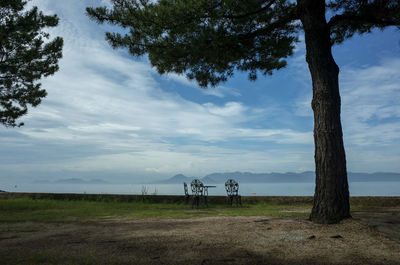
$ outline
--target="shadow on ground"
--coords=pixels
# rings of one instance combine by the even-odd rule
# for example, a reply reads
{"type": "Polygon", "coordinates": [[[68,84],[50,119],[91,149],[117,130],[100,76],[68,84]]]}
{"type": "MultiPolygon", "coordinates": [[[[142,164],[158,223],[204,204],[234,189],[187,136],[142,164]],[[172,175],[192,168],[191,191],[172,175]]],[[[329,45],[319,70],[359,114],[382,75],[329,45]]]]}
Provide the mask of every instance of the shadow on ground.
{"type": "Polygon", "coordinates": [[[375,264],[400,264],[399,223],[399,209],[387,209],[383,211],[366,212],[360,211],[353,214],[354,218],[335,225],[320,225],[311,223],[303,217],[212,217],[181,219],[144,219],[136,220],[118,219],[100,222],[39,223],[35,222],[7,223],[0,223],[0,259],[3,264],[186,264],[292,264],[296,265],[305,264],[375,264]]]}

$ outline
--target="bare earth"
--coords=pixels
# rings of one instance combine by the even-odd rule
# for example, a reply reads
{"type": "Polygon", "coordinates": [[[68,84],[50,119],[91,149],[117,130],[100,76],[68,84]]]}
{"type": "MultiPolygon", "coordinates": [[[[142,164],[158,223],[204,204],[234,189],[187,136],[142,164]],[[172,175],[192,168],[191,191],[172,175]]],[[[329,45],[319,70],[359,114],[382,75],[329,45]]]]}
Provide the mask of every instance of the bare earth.
{"type": "MultiPolygon", "coordinates": [[[[354,214],[355,218],[344,221],[336,225],[320,225],[311,223],[303,217],[215,217],[183,219],[163,219],[115,220],[103,222],[77,223],[0,223],[0,253],[23,253],[29,255],[35,253],[45,253],[60,258],[57,262],[76,256],[86,257],[93,262],[89,264],[238,264],[372,264],[400,264],[400,213],[398,209],[389,211],[374,214],[360,212],[354,214]]],[[[15,258],[15,264],[25,264],[21,259],[15,258]]]]}

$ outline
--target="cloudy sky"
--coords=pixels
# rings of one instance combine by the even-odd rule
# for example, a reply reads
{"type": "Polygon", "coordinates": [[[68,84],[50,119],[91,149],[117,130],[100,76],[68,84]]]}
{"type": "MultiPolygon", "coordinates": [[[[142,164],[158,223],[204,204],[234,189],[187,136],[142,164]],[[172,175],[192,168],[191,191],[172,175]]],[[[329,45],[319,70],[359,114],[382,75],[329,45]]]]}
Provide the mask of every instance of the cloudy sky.
{"type": "MultiPolygon", "coordinates": [[[[216,88],[202,89],[178,75],[159,76],[145,58],[133,58],[123,50],[112,50],[105,40],[104,33],[110,26],[96,24],[85,16],[85,7],[104,5],[107,1],[81,0],[56,1],[52,0],[38,0],[32,2],[47,14],[57,13],[60,18],[59,27],[48,31],[54,36],[63,36],[65,43],[59,73],[41,81],[48,94],[41,104],[21,120],[26,124],[21,128],[0,128],[0,175],[3,180],[35,181],[41,179],[51,180],[70,177],[104,179],[111,183],[136,182],[166,178],[179,173],[191,176],[203,176],[210,173],[231,171],[280,172],[314,170],[313,119],[311,107],[311,83],[305,59],[304,43],[300,42],[294,55],[288,61],[288,67],[267,77],[260,76],[256,82],[248,82],[246,73],[236,73],[235,77],[216,88]]],[[[356,37],[334,48],[334,56],[340,68],[340,86],[342,98],[342,119],[349,172],[400,172],[400,32],[392,28],[384,31],[375,31],[369,35],[356,37]]]]}

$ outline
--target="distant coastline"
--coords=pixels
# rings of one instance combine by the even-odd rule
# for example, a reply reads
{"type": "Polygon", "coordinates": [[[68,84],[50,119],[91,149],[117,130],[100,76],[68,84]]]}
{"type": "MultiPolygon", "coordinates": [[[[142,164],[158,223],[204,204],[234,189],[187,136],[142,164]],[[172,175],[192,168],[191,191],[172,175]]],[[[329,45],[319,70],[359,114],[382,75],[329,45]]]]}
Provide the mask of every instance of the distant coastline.
{"type": "Polygon", "coordinates": [[[78,178],[68,178],[66,179],[61,179],[52,181],[48,180],[39,180],[32,182],[35,184],[110,184],[110,183],[101,179],[94,179],[86,180],[78,178]]]}
{"type": "MultiPolygon", "coordinates": [[[[212,184],[217,184],[224,183],[228,179],[234,179],[240,183],[315,183],[315,172],[311,171],[297,173],[293,172],[281,173],[262,173],[240,172],[213,173],[202,177],[190,177],[180,174],[175,175],[167,179],[163,179],[149,182],[140,182],[135,184],[181,184],[184,182],[189,183],[195,178],[200,179],[203,183],[212,184]]],[[[348,178],[349,182],[400,182],[400,173],[385,172],[365,173],[360,173],[348,172],[348,178]]],[[[65,178],[64,179],[52,180],[47,180],[45,179],[33,181],[32,184],[75,184],[80,185],[105,184],[113,184],[105,180],[101,179],[65,178]]]]}
{"type": "MultiPolygon", "coordinates": [[[[311,171],[307,171],[303,172],[297,173],[292,172],[282,173],[262,173],[240,172],[214,173],[201,177],[188,177],[182,174],[178,174],[168,179],[153,182],[153,184],[176,184],[185,182],[190,183],[193,179],[197,178],[206,183],[223,183],[228,179],[232,178],[241,183],[296,183],[315,182],[315,172],[311,171]]],[[[400,181],[400,173],[385,172],[365,173],[360,173],[348,172],[348,176],[349,182],[377,182],[400,181]]]]}

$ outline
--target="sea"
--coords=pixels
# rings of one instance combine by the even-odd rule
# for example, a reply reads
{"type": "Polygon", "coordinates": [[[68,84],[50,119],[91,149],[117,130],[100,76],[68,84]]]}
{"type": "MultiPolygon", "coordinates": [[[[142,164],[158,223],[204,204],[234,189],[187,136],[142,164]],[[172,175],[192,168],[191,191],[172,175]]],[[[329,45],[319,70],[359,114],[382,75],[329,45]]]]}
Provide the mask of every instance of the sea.
{"type": "MultiPolygon", "coordinates": [[[[183,184],[61,184],[49,183],[41,184],[37,183],[15,184],[4,184],[0,183],[0,190],[12,192],[26,192],[49,193],[67,193],[90,194],[135,194],[139,195],[143,194],[164,195],[184,195],[183,184]]],[[[239,189],[239,193],[243,196],[310,196],[314,195],[315,183],[304,183],[241,183],[239,189]]],[[[391,182],[388,181],[384,182],[349,182],[350,196],[400,196],[400,181],[391,182]]],[[[209,195],[226,195],[224,184],[209,184],[217,186],[209,189],[209,195]]]]}

